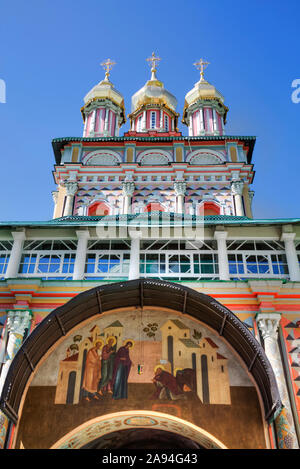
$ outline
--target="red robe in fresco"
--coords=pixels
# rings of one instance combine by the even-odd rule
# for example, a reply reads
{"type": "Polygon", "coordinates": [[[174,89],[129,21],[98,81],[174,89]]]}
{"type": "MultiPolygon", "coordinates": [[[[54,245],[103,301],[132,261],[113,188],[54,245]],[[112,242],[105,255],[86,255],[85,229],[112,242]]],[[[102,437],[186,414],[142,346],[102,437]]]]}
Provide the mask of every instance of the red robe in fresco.
{"type": "Polygon", "coordinates": [[[92,347],[87,354],[84,377],[82,387],[90,393],[96,393],[99,380],[101,376],[101,360],[97,352],[96,347],[92,347]]]}

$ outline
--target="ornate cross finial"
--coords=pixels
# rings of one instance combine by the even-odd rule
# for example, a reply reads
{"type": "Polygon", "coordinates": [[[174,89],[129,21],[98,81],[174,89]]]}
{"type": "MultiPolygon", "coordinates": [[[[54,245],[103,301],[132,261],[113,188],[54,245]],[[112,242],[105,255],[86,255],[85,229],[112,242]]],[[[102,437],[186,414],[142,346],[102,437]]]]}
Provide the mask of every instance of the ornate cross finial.
{"type": "Polygon", "coordinates": [[[206,61],[205,61],[201,58],[199,61],[194,63],[194,65],[199,71],[200,69],[200,81],[204,81],[204,71],[210,63],[206,61]]]}
{"type": "Polygon", "coordinates": [[[155,57],[155,53],[153,52],[151,57],[147,58],[146,60],[149,62],[151,62],[151,71],[156,71],[156,62],[162,61],[161,60],[161,58],[157,57],[155,57]]]}
{"type": "Polygon", "coordinates": [[[156,75],[156,62],[162,61],[161,60],[161,58],[155,56],[155,53],[153,52],[151,57],[150,57],[146,59],[149,63],[150,66],[151,64],[151,70],[152,74],[151,76],[151,80],[157,80],[156,75]]]}
{"type": "Polygon", "coordinates": [[[107,81],[110,74],[110,70],[112,69],[112,67],[117,63],[108,58],[107,60],[101,63],[101,65],[104,69],[106,71],[105,76],[105,81],[106,79],[107,81]]]}

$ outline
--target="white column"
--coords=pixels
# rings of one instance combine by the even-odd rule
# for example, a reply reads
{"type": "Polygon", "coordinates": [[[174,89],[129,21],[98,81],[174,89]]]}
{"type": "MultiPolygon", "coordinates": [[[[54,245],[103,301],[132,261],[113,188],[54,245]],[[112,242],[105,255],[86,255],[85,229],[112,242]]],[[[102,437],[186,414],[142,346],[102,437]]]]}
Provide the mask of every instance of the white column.
{"type": "Polygon", "coordinates": [[[92,112],[92,116],[90,125],[89,134],[94,133],[95,131],[96,115],[97,111],[95,108],[92,112]]]}
{"type": "Polygon", "coordinates": [[[58,191],[52,191],[52,195],[54,204],[53,215],[53,220],[55,217],[56,208],[57,204],[58,196],[58,191]]]}
{"type": "Polygon", "coordinates": [[[206,121],[207,125],[206,132],[207,133],[211,134],[213,131],[213,129],[211,127],[210,115],[209,108],[205,108],[204,112],[206,113],[206,121]]]}
{"type": "Polygon", "coordinates": [[[1,371],[0,382],[0,396],[2,391],[3,387],[9,368],[14,357],[16,353],[21,346],[24,334],[26,328],[29,329],[32,317],[32,313],[27,310],[13,310],[8,312],[7,325],[9,332],[9,336],[6,349],[6,356],[9,357],[4,364],[1,371]]]}
{"type": "Polygon", "coordinates": [[[285,250],[290,278],[291,281],[300,281],[300,270],[295,245],[294,243],[295,233],[282,233],[281,240],[282,241],[284,241],[285,246],[285,250]]]}
{"type": "Polygon", "coordinates": [[[215,134],[219,134],[220,133],[218,128],[217,119],[216,110],[217,109],[213,108],[213,130],[215,134]]]}
{"type": "Polygon", "coordinates": [[[20,231],[22,232],[12,232],[12,235],[14,239],[14,241],[11,252],[7,268],[5,275],[5,278],[13,278],[17,277],[21,258],[23,247],[24,241],[26,237],[24,231],[20,231]]]}
{"type": "Polygon", "coordinates": [[[217,229],[214,233],[214,238],[217,240],[218,256],[219,276],[220,280],[228,280],[230,279],[229,272],[229,268],[227,251],[226,240],[227,236],[227,232],[225,231],[217,231],[217,229]]]}
{"type": "Polygon", "coordinates": [[[68,216],[72,215],[73,211],[73,202],[75,194],[76,193],[78,188],[78,184],[76,182],[70,181],[65,183],[66,190],[67,196],[64,212],[63,216],[68,216]]]}
{"type": "Polygon", "coordinates": [[[138,236],[136,238],[132,238],[131,241],[130,260],[129,271],[128,280],[138,279],[140,276],[140,240],[138,236]]]}
{"type": "Polygon", "coordinates": [[[123,208],[123,214],[127,214],[131,213],[131,200],[135,187],[134,182],[130,181],[129,181],[123,183],[123,201],[124,199],[123,208]]]}
{"type": "Polygon", "coordinates": [[[110,132],[108,132],[111,137],[112,135],[112,125],[113,117],[113,113],[114,112],[110,111],[109,126],[108,131],[110,132]]]}
{"type": "Polygon", "coordinates": [[[105,114],[104,129],[105,133],[109,132],[108,131],[109,117],[109,111],[110,113],[109,109],[106,108],[105,110],[105,114]]]}
{"type": "Polygon", "coordinates": [[[175,118],[172,118],[171,121],[171,127],[172,131],[175,131],[175,118]]]}
{"type": "Polygon", "coordinates": [[[84,278],[86,258],[87,251],[87,247],[89,236],[89,232],[84,230],[77,230],[76,233],[78,240],[78,241],[75,260],[73,276],[73,280],[81,280],[84,278]]]}
{"type": "Polygon", "coordinates": [[[196,130],[195,135],[200,135],[202,130],[203,125],[203,121],[201,120],[203,116],[202,111],[202,109],[199,109],[196,116],[196,130]]]}
{"type": "Polygon", "coordinates": [[[84,126],[83,133],[83,137],[86,137],[87,125],[87,123],[88,119],[86,115],[85,116],[84,126]]]}
{"type": "Polygon", "coordinates": [[[203,108],[200,108],[199,112],[200,114],[200,131],[202,134],[205,130],[204,119],[204,112],[203,108]]]}
{"type": "Polygon", "coordinates": [[[281,356],[278,344],[278,331],[281,315],[278,313],[258,313],[256,318],[258,327],[263,337],[265,351],[274,372],[281,400],[284,407],[276,420],[275,418],[275,423],[279,445],[279,448],[298,448],[297,438],[290,403],[281,356]]]}
{"type": "Polygon", "coordinates": [[[160,110],[160,122],[159,127],[162,132],[163,128],[165,131],[166,129],[164,129],[163,115],[163,112],[161,108],[160,110]]]}
{"type": "Polygon", "coordinates": [[[236,215],[239,216],[244,216],[244,210],[242,198],[243,188],[244,184],[243,181],[237,180],[236,181],[232,181],[231,186],[232,195],[233,195],[235,201],[235,205],[236,215]]]}
{"type": "Polygon", "coordinates": [[[225,129],[223,117],[225,116],[221,115],[221,121],[222,131],[222,135],[226,134],[225,133],[225,129]]]}
{"type": "Polygon", "coordinates": [[[183,181],[177,181],[175,182],[174,183],[174,188],[177,199],[177,213],[183,213],[184,211],[184,199],[186,188],[186,183],[183,181]]]}
{"type": "Polygon", "coordinates": [[[146,130],[146,123],[147,125],[146,118],[146,111],[143,111],[142,126],[141,130],[144,131],[146,130]]]}
{"type": "Polygon", "coordinates": [[[191,114],[190,113],[188,117],[189,121],[189,136],[193,136],[193,115],[191,114]]]}

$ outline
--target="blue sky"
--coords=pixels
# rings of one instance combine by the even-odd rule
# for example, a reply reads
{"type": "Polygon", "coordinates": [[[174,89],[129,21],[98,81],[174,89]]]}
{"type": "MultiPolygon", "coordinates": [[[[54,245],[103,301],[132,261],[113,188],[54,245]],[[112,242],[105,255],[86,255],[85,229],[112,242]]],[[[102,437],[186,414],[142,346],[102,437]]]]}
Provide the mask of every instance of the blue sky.
{"type": "MultiPolygon", "coordinates": [[[[292,81],[300,78],[299,46],[300,42],[299,25],[300,1],[254,0],[223,0],[149,1],[55,0],[12,0],[1,4],[0,49],[0,79],[6,82],[6,104],[0,103],[0,145],[2,174],[0,190],[1,203],[0,220],[46,220],[52,218],[53,206],[51,191],[55,189],[52,173],[54,164],[51,140],[56,137],[82,136],[82,120],[80,111],[84,95],[105,75],[99,64],[108,57],[117,61],[110,79],[125,98],[126,114],[130,112],[130,98],[149,78],[149,67],[145,60],[154,51],[162,58],[157,75],[178,100],[178,112],[182,113],[185,95],[199,78],[199,73],[192,64],[201,57],[211,62],[204,76],[225,96],[225,102],[229,109],[226,133],[233,135],[255,135],[257,139],[253,157],[256,173],[253,185],[254,195],[254,217],[259,218],[299,217],[300,104],[292,103],[292,81]]],[[[180,130],[187,136],[187,128],[183,125],[180,130]]]]}

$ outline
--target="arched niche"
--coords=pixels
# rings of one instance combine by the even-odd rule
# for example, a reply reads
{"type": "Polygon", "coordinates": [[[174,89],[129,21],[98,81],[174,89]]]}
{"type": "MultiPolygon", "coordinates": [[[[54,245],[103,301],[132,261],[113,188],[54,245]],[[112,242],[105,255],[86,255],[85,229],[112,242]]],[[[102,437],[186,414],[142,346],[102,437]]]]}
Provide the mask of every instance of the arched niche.
{"type": "Polygon", "coordinates": [[[213,150],[195,150],[190,153],[187,157],[187,162],[191,164],[192,165],[212,165],[221,164],[225,162],[225,160],[224,156],[220,153],[213,150]]]}
{"type": "MultiPolygon", "coordinates": [[[[131,411],[154,411],[170,414],[202,428],[229,447],[237,446],[241,436],[246,439],[244,445],[265,445],[263,417],[267,422],[282,407],[273,371],[263,349],[245,325],[228,309],[212,298],[187,287],[158,280],[140,279],[100,286],[82,293],[52,312],[36,327],[17,353],[8,372],[1,398],[1,409],[17,426],[15,444],[35,448],[34,435],[27,429],[38,428],[41,421],[47,420],[51,430],[44,429],[44,446],[49,447],[81,425],[102,413],[108,414],[123,411],[125,399],[130,399],[131,411]],[[134,374],[127,377],[128,394],[119,398],[110,394],[107,386],[99,400],[83,392],[88,355],[98,341],[102,352],[110,337],[114,337],[117,354],[128,342],[134,374]],[[209,411],[217,406],[218,422],[213,419],[209,411]],[[51,421],[59,413],[60,426],[51,421]],[[167,382],[161,386],[163,375],[167,382]],[[230,367],[235,367],[235,371],[230,371],[230,367]],[[31,414],[28,408],[35,409],[31,414]],[[237,410],[232,411],[233,404],[237,410]]],[[[43,438],[41,429],[35,438],[43,438]]],[[[114,385],[110,391],[115,394],[114,385]]]]}
{"type": "Polygon", "coordinates": [[[151,150],[146,150],[138,155],[137,160],[141,165],[165,165],[172,161],[172,159],[171,155],[167,152],[163,150],[155,149],[151,150]]]}
{"type": "Polygon", "coordinates": [[[98,150],[87,153],[83,156],[82,162],[84,165],[99,166],[113,166],[117,165],[122,162],[122,159],[120,155],[116,152],[109,150],[98,150]]]}

